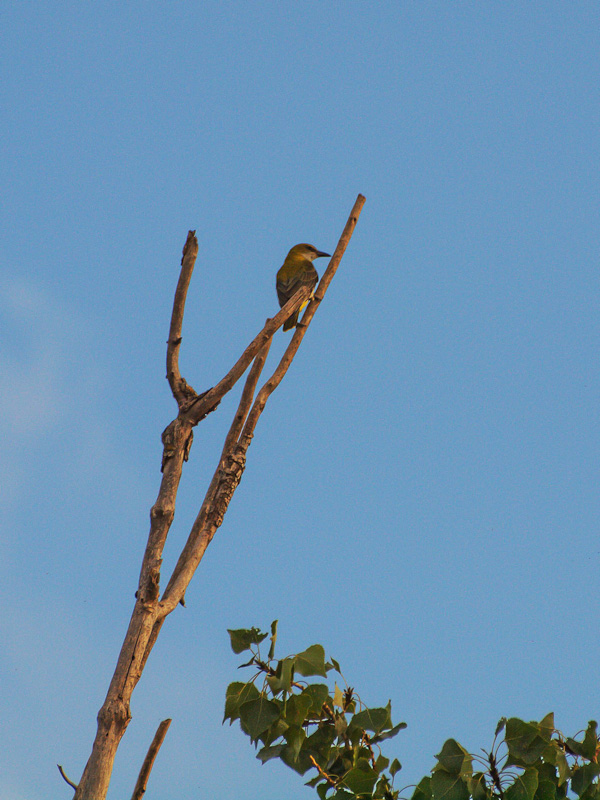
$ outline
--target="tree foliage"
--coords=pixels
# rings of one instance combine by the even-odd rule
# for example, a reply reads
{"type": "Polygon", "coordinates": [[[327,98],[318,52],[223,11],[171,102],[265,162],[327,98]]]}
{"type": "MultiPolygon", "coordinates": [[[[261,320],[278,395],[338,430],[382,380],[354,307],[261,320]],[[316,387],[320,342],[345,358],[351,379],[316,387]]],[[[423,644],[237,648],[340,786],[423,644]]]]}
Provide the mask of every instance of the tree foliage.
{"type": "Polygon", "coordinates": [[[420,781],[412,795],[412,800],[537,800],[558,800],[575,796],[582,800],[600,800],[600,787],[598,781],[600,774],[599,754],[600,750],[596,721],[591,720],[580,738],[565,737],[555,726],[553,713],[549,713],[539,722],[526,722],[517,718],[499,720],[490,751],[483,750],[481,755],[471,754],[453,739],[447,740],[437,756],[437,762],[431,774],[420,781]]]}
{"type": "MultiPolygon", "coordinates": [[[[366,707],[352,687],[301,679],[327,677],[332,670],[343,678],[339,664],[332,658],[326,662],[324,648],[317,643],[298,653],[278,660],[274,658],[278,621],[272,622],[268,656],[261,658],[260,645],[270,636],[256,628],[229,631],[232,649],[237,654],[250,650],[251,658],[240,666],[254,669],[248,682],[234,682],[227,688],[224,720],[239,721],[241,728],[258,750],[257,757],[262,763],[277,758],[302,776],[313,769],[315,773],[306,784],[315,788],[321,800],[394,800],[401,797],[400,790],[394,788],[394,779],[401,767],[397,759],[391,760],[383,754],[380,744],[406,727],[406,723],[392,724],[390,701],[385,707],[374,708],[366,707]]],[[[490,749],[474,755],[453,739],[445,741],[430,775],[425,776],[413,789],[410,800],[561,800],[575,796],[581,800],[600,800],[600,744],[596,720],[589,721],[586,731],[569,738],[555,728],[554,716],[551,712],[539,722],[502,718],[498,723],[490,749]]]]}
{"type": "Polygon", "coordinates": [[[393,787],[394,777],[400,769],[400,763],[383,755],[380,745],[406,727],[405,723],[392,724],[390,701],[385,707],[374,708],[366,707],[353,688],[345,684],[338,662],[333,659],[326,661],[324,648],[317,643],[301,652],[276,660],[274,656],[277,633],[277,620],[271,626],[269,649],[266,658],[261,658],[260,645],[270,635],[255,628],[229,631],[232,649],[237,654],[250,650],[251,658],[240,666],[254,669],[249,681],[231,683],[227,689],[224,720],[239,721],[241,728],[258,750],[257,757],[262,763],[277,758],[301,775],[314,771],[307,785],[315,788],[321,800],[347,800],[373,798],[393,800],[400,794],[393,787]],[[332,671],[338,674],[346,686],[342,690],[335,680],[333,686],[315,679],[326,678],[332,671]]]}

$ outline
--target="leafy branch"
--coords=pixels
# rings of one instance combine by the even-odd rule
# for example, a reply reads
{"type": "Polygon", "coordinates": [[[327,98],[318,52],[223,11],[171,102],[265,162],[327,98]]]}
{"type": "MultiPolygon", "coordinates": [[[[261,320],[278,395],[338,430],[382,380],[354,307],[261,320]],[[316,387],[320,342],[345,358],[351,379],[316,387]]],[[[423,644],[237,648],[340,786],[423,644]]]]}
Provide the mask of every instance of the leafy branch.
{"type": "Polygon", "coordinates": [[[235,654],[250,651],[252,657],[240,667],[255,668],[249,681],[230,683],[226,693],[224,720],[239,721],[241,729],[258,749],[257,757],[262,763],[277,758],[302,776],[313,769],[317,773],[305,784],[315,788],[321,800],[365,800],[372,798],[395,800],[400,793],[393,788],[394,777],[401,767],[397,759],[391,761],[381,753],[380,743],[395,736],[406,724],[393,725],[391,717],[391,702],[380,708],[367,708],[349,685],[343,691],[335,682],[332,690],[326,683],[308,682],[302,678],[326,677],[333,670],[344,679],[336,659],[325,660],[325,652],[321,644],[315,644],[301,652],[278,660],[274,658],[277,629],[276,621],[271,624],[270,646],[266,659],[261,656],[260,645],[269,635],[256,628],[229,630],[231,646],[235,654]]]}
{"type": "MultiPolygon", "coordinates": [[[[323,646],[316,644],[299,653],[278,660],[274,658],[277,629],[277,620],[272,625],[268,657],[261,657],[260,646],[269,635],[256,628],[229,631],[232,649],[237,654],[248,651],[252,656],[239,667],[255,668],[248,682],[234,682],[227,688],[224,720],[239,721],[241,728],[258,750],[257,757],[262,763],[277,758],[302,776],[312,769],[317,772],[305,785],[316,788],[320,800],[405,800],[393,786],[395,776],[402,767],[396,758],[391,762],[381,751],[380,744],[406,727],[406,723],[392,724],[390,702],[383,708],[368,708],[350,685],[343,690],[335,682],[332,690],[326,683],[307,682],[304,678],[325,677],[333,670],[344,680],[338,663],[332,658],[327,663],[323,646]]],[[[587,730],[568,738],[554,726],[554,716],[551,712],[539,722],[500,718],[489,750],[482,749],[480,754],[471,754],[454,739],[447,739],[437,757],[436,766],[415,787],[410,800],[565,800],[570,796],[582,800],[600,800],[600,741],[595,720],[588,722],[587,730]]]]}
{"type": "Polygon", "coordinates": [[[599,761],[600,741],[597,734],[597,722],[590,721],[581,741],[574,738],[567,738],[554,727],[554,716],[551,712],[539,722],[526,722],[517,718],[499,720],[490,751],[482,750],[483,756],[471,754],[453,739],[447,740],[437,757],[437,763],[430,776],[423,777],[416,788],[410,800],[530,800],[561,800],[570,796],[577,796],[581,800],[600,800],[600,765],[599,761]],[[473,772],[473,761],[483,769],[473,772]],[[498,737],[503,731],[505,737],[498,743],[498,737]]]}

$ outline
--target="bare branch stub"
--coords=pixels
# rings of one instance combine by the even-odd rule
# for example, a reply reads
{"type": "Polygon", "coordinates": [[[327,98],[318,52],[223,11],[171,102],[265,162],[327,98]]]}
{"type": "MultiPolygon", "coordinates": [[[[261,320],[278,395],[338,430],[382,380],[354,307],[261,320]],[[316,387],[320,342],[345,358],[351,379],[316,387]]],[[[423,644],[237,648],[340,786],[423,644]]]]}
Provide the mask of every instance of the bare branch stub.
{"type": "Polygon", "coordinates": [[[159,725],[141,768],[132,796],[132,800],[140,800],[145,792],[151,771],[158,752],[165,738],[167,731],[172,721],[170,718],[162,721],[159,725]]]}
{"type": "Polygon", "coordinates": [[[167,346],[167,377],[173,394],[180,408],[191,402],[197,397],[196,393],[181,376],[179,368],[179,351],[182,339],[182,332],[183,318],[188,288],[190,283],[198,251],[198,242],[194,231],[190,230],[183,251],[180,274],[175,294],[167,346]]]}

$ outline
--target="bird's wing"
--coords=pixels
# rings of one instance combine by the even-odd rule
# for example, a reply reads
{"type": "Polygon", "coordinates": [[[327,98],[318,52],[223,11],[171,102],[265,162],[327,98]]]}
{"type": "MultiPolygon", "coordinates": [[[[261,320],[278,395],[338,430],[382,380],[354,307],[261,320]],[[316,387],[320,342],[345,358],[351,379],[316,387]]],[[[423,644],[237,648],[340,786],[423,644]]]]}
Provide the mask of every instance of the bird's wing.
{"type": "Polygon", "coordinates": [[[311,263],[311,268],[303,270],[287,278],[278,277],[276,285],[277,293],[280,306],[283,306],[302,286],[307,286],[313,289],[318,280],[318,273],[311,263]]]}

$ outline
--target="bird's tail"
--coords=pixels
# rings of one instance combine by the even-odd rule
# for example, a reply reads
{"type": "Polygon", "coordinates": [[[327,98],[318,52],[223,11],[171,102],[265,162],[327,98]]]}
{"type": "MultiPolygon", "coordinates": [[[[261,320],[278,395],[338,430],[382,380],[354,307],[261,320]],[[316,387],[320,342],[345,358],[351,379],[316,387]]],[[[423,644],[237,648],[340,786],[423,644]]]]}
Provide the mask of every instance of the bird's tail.
{"type": "Polygon", "coordinates": [[[287,319],[283,326],[283,331],[286,331],[290,329],[295,327],[298,319],[299,311],[296,311],[287,319]]]}

